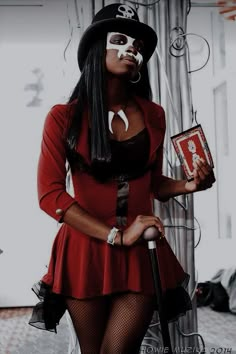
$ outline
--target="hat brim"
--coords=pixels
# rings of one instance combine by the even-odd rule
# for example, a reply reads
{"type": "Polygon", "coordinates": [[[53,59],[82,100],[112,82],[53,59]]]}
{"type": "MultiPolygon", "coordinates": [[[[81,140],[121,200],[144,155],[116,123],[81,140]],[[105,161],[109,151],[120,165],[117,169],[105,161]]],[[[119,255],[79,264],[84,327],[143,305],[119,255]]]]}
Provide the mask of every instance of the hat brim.
{"type": "Polygon", "coordinates": [[[97,40],[105,37],[108,32],[118,32],[125,33],[135,38],[142,39],[144,42],[145,51],[144,54],[144,61],[146,62],[149,60],[153,53],[157,44],[157,36],[155,31],[149,26],[141,22],[130,19],[117,18],[115,19],[108,19],[93,23],[86,30],[82,36],[79,44],[78,51],[78,62],[80,70],[82,70],[84,62],[86,58],[92,43],[97,40]]]}

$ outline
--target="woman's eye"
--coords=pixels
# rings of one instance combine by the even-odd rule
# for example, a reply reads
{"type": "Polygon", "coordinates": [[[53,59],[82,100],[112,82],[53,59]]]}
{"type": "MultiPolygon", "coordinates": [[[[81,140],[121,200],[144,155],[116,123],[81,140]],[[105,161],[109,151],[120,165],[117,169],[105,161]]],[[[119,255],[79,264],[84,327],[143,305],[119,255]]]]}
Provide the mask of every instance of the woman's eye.
{"type": "Polygon", "coordinates": [[[114,41],[114,43],[119,44],[125,44],[123,40],[120,40],[118,39],[114,41]]]}
{"type": "Polygon", "coordinates": [[[120,37],[112,37],[111,39],[111,43],[114,44],[122,45],[126,44],[127,41],[126,38],[120,37]]]}
{"type": "Polygon", "coordinates": [[[141,53],[143,53],[144,49],[143,45],[142,47],[141,45],[140,48],[139,46],[137,50],[141,53]]]}
{"type": "Polygon", "coordinates": [[[144,45],[142,41],[140,43],[139,40],[136,44],[135,42],[134,45],[137,51],[139,51],[141,54],[144,50],[144,45]]]}

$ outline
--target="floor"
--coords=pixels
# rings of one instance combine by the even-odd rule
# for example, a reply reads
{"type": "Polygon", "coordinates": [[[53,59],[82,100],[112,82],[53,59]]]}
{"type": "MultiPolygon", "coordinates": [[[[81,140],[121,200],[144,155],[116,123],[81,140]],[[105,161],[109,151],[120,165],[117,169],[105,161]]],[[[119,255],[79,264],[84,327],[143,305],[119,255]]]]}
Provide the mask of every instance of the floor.
{"type": "Polygon", "coordinates": [[[236,314],[228,313],[222,313],[214,311],[209,307],[202,307],[198,309],[198,331],[202,336],[211,354],[236,354],[236,314]]]}
{"type": "Polygon", "coordinates": [[[67,326],[67,323],[64,317],[61,322],[57,334],[41,330],[38,330],[27,324],[32,311],[32,308],[17,308],[13,309],[0,309],[0,354],[67,354],[68,349],[69,337],[67,326]]]}
{"type": "MultiPolygon", "coordinates": [[[[28,320],[31,313],[31,308],[14,308],[10,309],[0,309],[0,354],[67,354],[68,350],[69,336],[67,322],[64,316],[58,328],[58,333],[56,334],[36,329],[28,325],[28,320]]],[[[199,327],[198,332],[202,335],[207,347],[206,353],[214,354],[236,354],[236,315],[229,313],[222,313],[216,312],[207,307],[198,309],[198,319],[199,327]]]]}

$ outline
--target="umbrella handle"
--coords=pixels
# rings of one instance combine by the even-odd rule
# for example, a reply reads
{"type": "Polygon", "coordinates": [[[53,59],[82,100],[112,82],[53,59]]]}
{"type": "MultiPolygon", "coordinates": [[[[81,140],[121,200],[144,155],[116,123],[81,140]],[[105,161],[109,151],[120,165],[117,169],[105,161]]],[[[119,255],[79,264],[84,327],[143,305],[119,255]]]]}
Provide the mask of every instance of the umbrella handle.
{"type": "Polygon", "coordinates": [[[152,241],[160,237],[161,236],[161,232],[154,226],[150,226],[152,227],[148,227],[143,233],[142,237],[147,241],[152,241]]]}

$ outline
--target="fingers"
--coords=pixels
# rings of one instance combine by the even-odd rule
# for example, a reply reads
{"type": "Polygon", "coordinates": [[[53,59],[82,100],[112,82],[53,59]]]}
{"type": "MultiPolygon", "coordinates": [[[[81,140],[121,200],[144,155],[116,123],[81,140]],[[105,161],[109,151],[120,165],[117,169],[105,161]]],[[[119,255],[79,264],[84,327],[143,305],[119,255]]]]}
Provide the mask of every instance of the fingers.
{"type": "Polygon", "coordinates": [[[199,176],[200,180],[204,180],[210,173],[211,171],[211,167],[202,159],[198,159],[193,165],[199,176]]]}
{"type": "Polygon", "coordinates": [[[139,215],[136,220],[142,223],[143,223],[144,229],[148,228],[149,227],[154,226],[162,233],[164,233],[164,226],[162,222],[159,217],[155,216],[145,216],[139,215]]]}
{"type": "Polygon", "coordinates": [[[157,237],[164,237],[164,226],[162,222],[159,217],[153,215],[149,216],[142,215],[138,215],[133,222],[125,231],[123,237],[123,244],[127,246],[129,246],[133,244],[139,240],[143,235],[145,231],[149,229],[148,233],[148,234],[154,232],[152,231],[148,228],[155,228],[159,231],[156,236],[157,237]]]}
{"type": "Polygon", "coordinates": [[[215,177],[211,166],[204,160],[203,159],[199,159],[193,164],[194,168],[193,174],[195,182],[197,185],[201,185],[203,189],[210,188],[215,181],[215,177]]]}
{"type": "Polygon", "coordinates": [[[154,227],[162,234],[164,234],[164,226],[162,222],[159,217],[155,216],[147,216],[139,215],[136,219],[136,220],[139,225],[141,222],[142,226],[142,230],[141,234],[143,234],[143,233],[146,229],[150,227],[154,227]]]}
{"type": "Polygon", "coordinates": [[[150,225],[153,226],[154,226],[162,233],[164,233],[164,226],[162,222],[158,217],[154,217],[154,224],[150,225]]]}
{"type": "Polygon", "coordinates": [[[199,185],[201,181],[197,168],[196,167],[193,171],[193,175],[195,183],[198,185],[199,185]]]}

